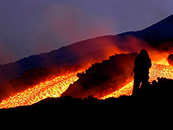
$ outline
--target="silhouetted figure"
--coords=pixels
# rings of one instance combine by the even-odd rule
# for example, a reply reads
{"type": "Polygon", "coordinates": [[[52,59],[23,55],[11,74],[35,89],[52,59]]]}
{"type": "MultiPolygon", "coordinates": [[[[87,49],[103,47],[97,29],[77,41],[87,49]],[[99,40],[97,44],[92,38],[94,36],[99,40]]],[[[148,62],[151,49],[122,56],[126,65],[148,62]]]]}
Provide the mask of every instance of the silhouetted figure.
{"type": "Polygon", "coordinates": [[[133,94],[136,94],[138,91],[141,84],[142,82],[142,86],[146,86],[150,83],[148,82],[149,76],[149,69],[151,66],[151,59],[150,59],[148,54],[146,50],[144,49],[142,50],[141,50],[140,54],[135,58],[134,67],[134,81],[133,94]]]}

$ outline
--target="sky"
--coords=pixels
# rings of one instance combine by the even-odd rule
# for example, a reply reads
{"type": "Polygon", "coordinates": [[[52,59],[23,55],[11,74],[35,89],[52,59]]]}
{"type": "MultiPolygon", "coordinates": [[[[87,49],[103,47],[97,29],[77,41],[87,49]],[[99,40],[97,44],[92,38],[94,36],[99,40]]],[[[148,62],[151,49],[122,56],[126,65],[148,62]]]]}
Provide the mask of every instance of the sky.
{"type": "Polygon", "coordinates": [[[173,0],[0,0],[0,58],[0,64],[12,62],[31,55],[38,54],[51,51],[78,41],[105,35],[115,35],[119,33],[130,31],[135,31],[143,29],[167,17],[173,13],[173,0]]]}

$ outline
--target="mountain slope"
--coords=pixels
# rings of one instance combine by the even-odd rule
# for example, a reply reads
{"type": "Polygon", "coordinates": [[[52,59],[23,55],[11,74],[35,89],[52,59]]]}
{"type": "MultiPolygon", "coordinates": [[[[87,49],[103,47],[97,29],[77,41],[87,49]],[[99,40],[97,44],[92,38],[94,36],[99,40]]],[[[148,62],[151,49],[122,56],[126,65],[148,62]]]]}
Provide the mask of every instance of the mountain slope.
{"type": "Polygon", "coordinates": [[[140,39],[151,40],[155,42],[162,41],[162,42],[166,41],[170,39],[173,39],[173,15],[171,15],[162,20],[146,28],[139,31],[131,32],[126,32],[119,35],[124,36],[131,35],[133,36],[140,39]]]}
{"type": "Polygon", "coordinates": [[[149,47],[145,41],[149,42],[152,46],[153,42],[159,41],[163,41],[162,42],[169,40],[167,39],[173,39],[173,15],[172,15],[168,17],[155,24],[140,31],[134,32],[128,32],[117,35],[99,37],[90,39],[72,44],[50,52],[48,53],[44,53],[27,57],[15,62],[7,64],[1,65],[0,66],[0,85],[4,84],[12,79],[19,77],[23,72],[29,69],[37,67],[48,68],[56,68],[61,67],[65,65],[79,64],[83,62],[90,62],[94,63],[94,61],[100,61],[107,58],[111,55],[125,52],[135,52],[139,51],[143,48],[149,47]],[[95,52],[98,52],[103,55],[98,56],[95,52]]]}
{"type": "MultiPolygon", "coordinates": [[[[102,37],[104,38],[100,38],[92,39],[80,42],[70,45],[66,47],[63,47],[57,50],[52,51],[48,53],[45,53],[37,55],[30,56],[26,58],[24,58],[18,61],[12,63],[6,64],[0,66],[0,85],[1,85],[10,80],[19,77],[22,73],[24,71],[33,68],[37,67],[48,68],[54,68],[61,67],[65,65],[68,65],[77,64],[83,56],[88,55],[88,53],[91,53],[100,49],[102,49],[104,48],[100,46],[104,42],[100,43],[100,39],[102,41],[104,41],[108,38],[106,37],[102,37]]],[[[88,63],[91,59],[99,60],[96,58],[99,56],[91,55],[93,56],[87,59],[86,58],[86,63],[88,59],[88,63]]],[[[104,55],[100,55],[102,56],[98,58],[100,59],[101,58],[102,59],[106,57],[104,55]]],[[[108,44],[108,48],[110,48],[109,46],[108,44]]]]}
{"type": "Polygon", "coordinates": [[[149,27],[141,31],[141,35],[143,35],[143,37],[153,39],[151,40],[155,40],[159,41],[159,40],[163,41],[170,38],[173,38],[173,15],[172,15],[168,17],[149,27]]]}
{"type": "MultiPolygon", "coordinates": [[[[129,41],[129,39],[122,41],[119,42],[119,37],[118,35],[116,36],[105,36],[91,39],[75,43],[65,47],[63,47],[57,50],[52,51],[48,53],[45,53],[28,57],[15,62],[3,65],[0,66],[0,85],[2,85],[8,81],[15,78],[19,77],[22,73],[22,72],[32,68],[38,67],[47,68],[57,68],[66,65],[80,64],[84,62],[89,62],[93,63],[103,61],[101,60],[106,59],[111,55],[112,55],[116,53],[120,53],[124,52],[131,51],[132,48],[130,48],[131,44],[131,42],[126,42],[127,40],[129,41]]],[[[137,39],[133,38],[131,39],[134,43],[132,44],[140,44],[140,43],[137,39]]],[[[142,47],[143,46],[139,47],[142,48],[142,47]]]]}
{"type": "Polygon", "coordinates": [[[78,74],[79,80],[70,85],[69,88],[60,96],[71,96],[74,98],[82,98],[82,99],[89,96],[90,95],[92,95],[98,99],[119,89],[123,86],[125,85],[132,80],[133,76],[132,78],[134,60],[137,55],[137,53],[133,53],[129,54],[122,54],[111,56],[108,60],[104,60],[100,63],[96,63],[91,66],[91,67],[87,69],[85,73],[82,73],[78,74]]]}

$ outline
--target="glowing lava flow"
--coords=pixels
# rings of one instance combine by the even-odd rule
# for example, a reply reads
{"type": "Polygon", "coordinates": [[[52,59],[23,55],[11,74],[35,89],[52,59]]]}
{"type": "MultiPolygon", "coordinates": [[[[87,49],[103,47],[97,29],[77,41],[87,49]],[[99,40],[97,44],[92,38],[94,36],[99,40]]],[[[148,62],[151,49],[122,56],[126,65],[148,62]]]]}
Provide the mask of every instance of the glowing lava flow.
{"type": "MultiPolygon", "coordinates": [[[[67,74],[69,75],[60,76],[56,77],[56,78],[49,81],[44,82],[37,85],[22,92],[15,94],[17,95],[11,96],[7,99],[3,100],[0,104],[0,108],[9,108],[18,106],[31,105],[48,97],[60,97],[60,96],[69,86],[69,85],[78,80],[77,73],[83,71],[78,71],[78,72],[67,74]]],[[[153,80],[157,80],[157,77],[162,77],[170,79],[173,79],[173,67],[168,65],[162,65],[154,63],[150,69],[150,77],[149,81],[152,82],[153,80]]],[[[125,86],[118,90],[108,95],[103,96],[101,99],[105,99],[111,97],[117,98],[118,97],[122,95],[131,95],[132,93],[133,85],[133,81],[131,81],[131,82],[125,85],[125,86]]]]}
{"type": "MultiPolygon", "coordinates": [[[[169,79],[173,79],[173,67],[168,65],[164,65],[153,63],[151,69],[150,67],[149,82],[153,82],[151,81],[156,80],[156,82],[158,77],[161,78],[161,77],[169,79]]],[[[133,86],[133,81],[130,82],[120,89],[108,95],[103,96],[101,99],[104,99],[112,97],[117,98],[121,96],[121,95],[125,95],[130,96],[132,94],[133,86]]]]}
{"type": "Polygon", "coordinates": [[[0,108],[9,108],[18,106],[31,105],[48,97],[60,97],[60,96],[69,86],[71,84],[77,80],[78,80],[78,77],[75,75],[79,72],[82,72],[80,71],[79,71],[75,73],[71,73],[67,75],[63,76],[59,76],[49,81],[44,82],[37,85],[22,92],[20,92],[16,94],[13,96],[11,96],[7,99],[3,100],[0,104],[0,108]]]}

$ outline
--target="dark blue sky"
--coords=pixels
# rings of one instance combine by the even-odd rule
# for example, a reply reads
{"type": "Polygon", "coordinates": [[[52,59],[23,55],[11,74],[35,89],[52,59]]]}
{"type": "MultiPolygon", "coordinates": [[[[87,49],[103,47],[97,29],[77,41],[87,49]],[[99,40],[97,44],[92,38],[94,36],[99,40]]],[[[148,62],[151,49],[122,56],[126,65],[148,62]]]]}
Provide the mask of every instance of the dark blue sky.
{"type": "Polygon", "coordinates": [[[172,14],[173,12],[173,0],[0,0],[0,53],[1,51],[0,60],[0,64],[2,64],[18,60],[22,58],[30,55],[37,54],[44,52],[48,52],[52,50],[58,49],[58,48],[78,41],[103,35],[112,35],[128,31],[133,31],[140,30],[157,22],[172,14]]]}

